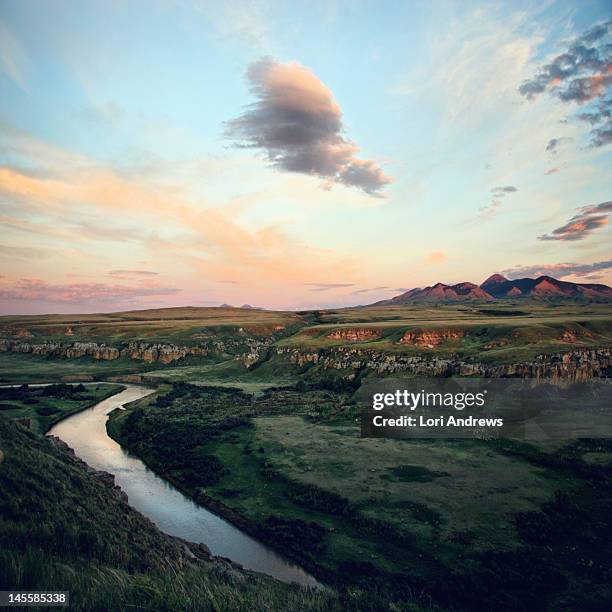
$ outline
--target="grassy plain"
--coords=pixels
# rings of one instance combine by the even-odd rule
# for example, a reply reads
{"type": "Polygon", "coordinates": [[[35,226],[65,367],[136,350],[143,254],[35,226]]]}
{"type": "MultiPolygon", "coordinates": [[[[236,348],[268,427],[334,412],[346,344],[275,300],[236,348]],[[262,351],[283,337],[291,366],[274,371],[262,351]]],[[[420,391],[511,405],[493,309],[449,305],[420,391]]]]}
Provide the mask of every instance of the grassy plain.
{"type": "Polygon", "coordinates": [[[138,339],[153,342],[165,342],[195,344],[199,339],[236,332],[239,328],[255,334],[268,335],[277,329],[303,325],[305,321],[302,316],[295,313],[236,308],[214,308],[182,307],[177,308],[131,311],[104,314],[5,316],[0,318],[0,326],[4,333],[18,333],[23,341],[51,340],[62,341],[86,341],[111,343],[138,339]]]}
{"type": "Polygon", "coordinates": [[[407,306],[355,309],[327,312],[320,316],[317,323],[302,328],[294,334],[277,341],[279,346],[308,348],[312,349],[331,348],[349,345],[381,351],[439,356],[454,355],[465,357],[476,357],[481,361],[508,362],[531,359],[538,354],[567,350],[571,348],[612,346],[612,309],[609,305],[569,306],[546,306],[535,304],[521,304],[520,307],[508,305],[475,307],[471,306],[407,306]],[[433,347],[399,343],[406,331],[445,331],[459,332],[459,337],[446,340],[433,347]],[[368,340],[349,342],[341,338],[329,338],[330,333],[344,329],[364,329],[374,331],[376,336],[368,340]]]}
{"type": "Polygon", "coordinates": [[[530,301],[493,304],[455,304],[372,307],[311,311],[296,313],[234,308],[180,308],[93,315],[57,315],[0,317],[0,337],[9,337],[25,342],[56,341],[92,341],[116,346],[134,340],[194,345],[212,338],[220,340],[245,337],[260,338],[273,337],[273,344],[311,349],[328,348],[348,345],[395,352],[476,356],[486,360],[508,361],[531,357],[539,352],[559,351],[574,347],[612,346],[612,307],[608,304],[546,304],[530,301]],[[461,338],[446,341],[432,348],[398,342],[406,331],[445,330],[462,331],[461,338]],[[355,328],[372,330],[377,336],[360,341],[328,338],[329,334],[337,330],[355,328]]]}

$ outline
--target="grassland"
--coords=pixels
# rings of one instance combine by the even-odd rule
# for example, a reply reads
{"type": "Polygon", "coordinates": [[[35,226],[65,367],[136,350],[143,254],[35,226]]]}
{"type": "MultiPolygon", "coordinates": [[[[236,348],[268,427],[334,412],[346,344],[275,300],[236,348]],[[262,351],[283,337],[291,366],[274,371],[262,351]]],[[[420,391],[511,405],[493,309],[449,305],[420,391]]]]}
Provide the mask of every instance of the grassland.
{"type": "Polygon", "coordinates": [[[351,346],[390,353],[424,354],[434,356],[472,357],[484,362],[510,362],[533,359],[538,354],[565,351],[575,348],[604,347],[612,346],[612,309],[607,305],[596,305],[577,307],[560,306],[522,305],[521,309],[498,305],[480,308],[441,306],[436,308],[426,307],[404,307],[368,308],[329,312],[319,317],[320,322],[302,328],[294,334],[278,341],[278,346],[311,349],[333,348],[351,346]],[[434,347],[399,342],[407,332],[440,331],[458,332],[457,338],[447,339],[434,347]],[[329,337],[332,332],[342,330],[364,329],[375,333],[371,339],[354,342],[329,337]]]}
{"type": "Polygon", "coordinates": [[[29,383],[43,383],[61,381],[69,382],[74,381],[102,380],[117,376],[142,373],[160,367],[156,364],[148,364],[123,358],[113,361],[102,361],[87,357],[76,359],[58,359],[50,357],[34,356],[28,354],[0,352],[0,384],[29,383]]]}
{"type": "Polygon", "coordinates": [[[18,388],[0,388],[0,411],[5,417],[22,420],[29,423],[30,430],[44,434],[52,425],[70,415],[85,409],[119,392],[124,387],[116,384],[101,383],[87,386],[80,385],[74,386],[61,384],[44,387],[29,387],[25,385],[18,388]]]}
{"type": "Polygon", "coordinates": [[[41,315],[0,317],[1,335],[16,335],[26,341],[43,340],[56,341],[84,341],[112,343],[136,339],[149,341],[193,344],[203,338],[231,333],[241,328],[256,335],[269,335],[272,331],[302,326],[306,320],[300,315],[295,313],[236,308],[208,308],[185,307],[177,308],[146,310],[101,314],[75,315],[41,315]]]}
{"type": "Polygon", "coordinates": [[[612,449],[608,441],[568,441],[552,450],[513,441],[413,441],[360,439],[351,395],[313,388],[270,389],[254,398],[232,389],[215,389],[180,385],[166,396],[153,401],[149,398],[113,416],[109,429],[113,436],[197,500],[214,508],[341,589],[375,590],[380,603],[422,592],[443,607],[477,609],[492,593],[499,609],[517,609],[538,601],[543,609],[594,609],[612,597],[608,582],[612,572],[605,545],[612,532],[611,465],[605,461],[612,449]]]}
{"type": "MultiPolygon", "coordinates": [[[[207,358],[190,358],[168,365],[131,360],[127,357],[107,362],[84,357],[72,362],[40,359],[32,361],[32,368],[26,368],[22,355],[0,354],[0,380],[12,381],[21,375],[24,381],[58,379],[64,376],[92,376],[96,379],[125,374],[165,370],[169,379],[218,383],[240,373],[228,363],[220,364],[257,346],[269,348],[294,348],[306,351],[352,347],[394,354],[468,358],[487,363],[508,363],[533,360],[537,355],[583,348],[612,347],[612,307],[608,304],[548,304],[527,301],[494,304],[394,306],[312,311],[297,313],[231,308],[180,308],[93,315],[60,315],[0,317],[0,338],[32,343],[88,341],[120,348],[133,341],[191,346],[202,345],[212,347],[207,358]],[[433,344],[403,341],[406,333],[446,332],[454,334],[433,344]],[[364,330],[370,335],[356,341],[343,338],[341,331],[364,330]],[[170,371],[176,365],[189,369],[170,371]]],[[[265,373],[268,378],[290,380],[295,376],[272,365],[278,371],[265,373]]]]}

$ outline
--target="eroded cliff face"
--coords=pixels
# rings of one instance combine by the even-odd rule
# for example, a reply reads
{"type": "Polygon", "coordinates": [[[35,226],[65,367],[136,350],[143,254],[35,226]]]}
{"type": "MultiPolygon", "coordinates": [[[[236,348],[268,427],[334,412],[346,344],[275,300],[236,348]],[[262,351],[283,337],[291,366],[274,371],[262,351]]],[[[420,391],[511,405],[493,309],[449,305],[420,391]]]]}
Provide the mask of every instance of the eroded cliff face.
{"type": "Polygon", "coordinates": [[[340,328],[333,331],[327,335],[327,339],[348,341],[350,342],[363,341],[377,338],[381,335],[375,330],[366,328],[340,328]]]}
{"type": "Polygon", "coordinates": [[[200,357],[210,355],[232,354],[248,368],[262,358],[275,339],[274,337],[262,338],[253,338],[240,333],[235,337],[221,337],[207,336],[199,340],[198,344],[191,346],[162,343],[153,343],[141,341],[132,341],[115,346],[110,346],[103,343],[77,341],[73,342],[48,341],[35,343],[13,339],[0,339],[0,352],[13,352],[67,359],[78,359],[84,357],[90,357],[97,360],[111,361],[123,357],[147,363],[171,364],[191,356],[200,357]]]}
{"type": "Polygon", "coordinates": [[[155,344],[140,342],[130,342],[127,346],[119,348],[93,342],[75,342],[71,343],[55,342],[32,343],[7,340],[0,340],[0,352],[9,352],[28,353],[34,355],[71,359],[77,359],[83,357],[91,357],[97,360],[116,360],[123,356],[127,356],[131,359],[149,362],[171,363],[184,358],[189,355],[201,356],[207,354],[207,349],[197,346],[193,347],[181,346],[170,344],[155,344]]]}
{"type": "MultiPolygon", "coordinates": [[[[353,346],[328,348],[315,350],[287,347],[273,347],[273,339],[243,338],[241,342],[216,339],[207,345],[183,346],[132,341],[118,348],[92,342],[55,342],[33,343],[14,340],[0,339],[0,353],[8,351],[70,359],[89,357],[99,360],[114,360],[123,357],[148,363],[170,364],[190,356],[202,356],[229,351],[235,355],[235,359],[247,368],[252,368],[275,354],[301,368],[315,365],[321,368],[351,371],[346,377],[354,377],[355,372],[364,369],[379,375],[389,375],[400,373],[428,376],[518,377],[555,379],[576,381],[612,376],[612,348],[577,349],[551,354],[537,356],[533,361],[510,364],[492,364],[480,363],[475,358],[440,357],[425,353],[414,355],[387,353],[371,348],[353,346]]],[[[433,339],[430,335],[420,336],[420,342],[432,343],[462,337],[448,336],[451,332],[447,331],[433,339]]],[[[417,338],[412,338],[412,342],[418,347],[417,338]]]]}
{"type": "Polygon", "coordinates": [[[417,346],[423,348],[434,348],[446,341],[458,340],[464,336],[465,332],[462,330],[442,329],[440,330],[432,329],[427,330],[413,331],[406,332],[399,341],[400,344],[411,345],[417,346]]]}
{"type": "Polygon", "coordinates": [[[357,371],[364,368],[379,375],[391,375],[397,373],[407,373],[425,376],[446,376],[455,375],[493,378],[504,377],[540,378],[576,381],[602,377],[610,377],[612,373],[612,350],[607,348],[597,349],[582,349],[561,353],[537,356],[534,361],[511,364],[485,364],[470,360],[462,360],[454,357],[444,358],[432,357],[424,355],[404,355],[383,353],[368,349],[351,348],[323,349],[316,351],[282,347],[275,349],[277,353],[285,358],[289,363],[302,367],[315,364],[324,369],[352,370],[357,371]]]}

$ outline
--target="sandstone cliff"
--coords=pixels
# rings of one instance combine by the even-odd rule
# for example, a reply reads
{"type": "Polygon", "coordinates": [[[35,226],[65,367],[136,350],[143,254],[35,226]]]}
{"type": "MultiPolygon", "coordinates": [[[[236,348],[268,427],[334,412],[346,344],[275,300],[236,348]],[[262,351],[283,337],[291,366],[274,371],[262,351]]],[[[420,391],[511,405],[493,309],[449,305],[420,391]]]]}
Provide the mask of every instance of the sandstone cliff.
{"type": "Polygon", "coordinates": [[[547,355],[539,355],[533,361],[513,364],[488,364],[451,357],[446,358],[423,355],[407,355],[384,353],[375,350],[354,348],[322,349],[315,351],[280,347],[275,351],[290,363],[302,367],[316,365],[324,369],[350,370],[355,371],[366,369],[376,374],[387,375],[398,373],[407,373],[425,376],[448,376],[453,375],[496,378],[511,377],[541,378],[576,381],[602,377],[610,377],[612,373],[612,350],[607,348],[597,349],[582,349],[547,355]]]}

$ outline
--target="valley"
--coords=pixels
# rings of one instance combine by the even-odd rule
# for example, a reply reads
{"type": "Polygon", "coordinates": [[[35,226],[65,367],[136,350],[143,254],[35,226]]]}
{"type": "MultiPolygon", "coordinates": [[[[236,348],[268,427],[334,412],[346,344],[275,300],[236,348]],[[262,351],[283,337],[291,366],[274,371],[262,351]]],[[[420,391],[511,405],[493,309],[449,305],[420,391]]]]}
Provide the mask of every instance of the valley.
{"type": "MultiPolygon", "coordinates": [[[[274,610],[300,597],[300,609],[474,610],[494,590],[500,610],[524,608],[536,598],[548,609],[562,610],[609,600],[611,569],[604,544],[612,536],[612,449],[608,440],[568,439],[553,443],[512,440],[401,440],[360,438],[358,391],[363,383],[387,377],[439,376],[514,377],[550,380],[566,385],[610,377],[612,364],[612,312],[608,304],[503,299],[499,301],[416,303],[296,312],[276,312],[245,308],[187,308],[76,316],[60,315],[4,317],[0,320],[0,382],[31,385],[4,391],[0,448],[15,454],[14,440],[44,432],[53,422],[117,391],[120,383],[146,385],[148,394],[109,414],[108,435],[187,497],[305,570],[329,589],[317,594],[276,585],[269,578],[247,579],[248,588],[236,587],[246,573],[238,567],[220,570],[224,562],[204,554],[204,561],[180,561],[181,590],[172,595],[186,610],[196,605],[182,589],[194,581],[212,591],[224,588],[226,572],[240,599],[222,609],[237,609],[261,590],[274,610]],[[46,394],[33,383],[53,383],[46,394]],[[10,426],[7,416],[22,423],[10,426]]],[[[63,561],[87,568],[100,563],[123,568],[113,557],[103,561],[94,545],[59,553],[51,540],[34,543],[47,557],[51,568],[63,561]]],[[[169,597],[167,585],[154,568],[145,570],[159,597],[169,597]]],[[[32,552],[25,544],[9,558],[11,567],[23,568],[32,552]]],[[[119,609],[131,601],[149,601],[128,586],[120,592],[119,609]]],[[[7,524],[8,534],[26,519],[16,514],[7,524]]],[[[142,580],[127,566],[126,585],[142,580]]]]}

